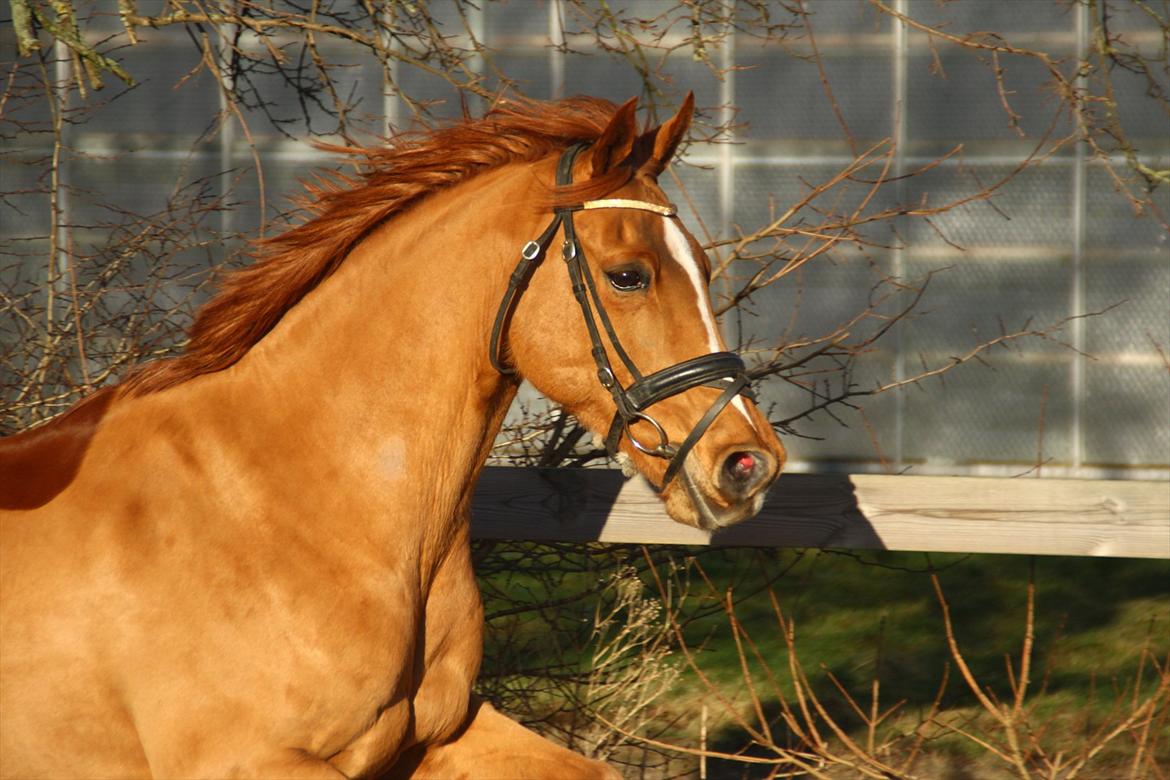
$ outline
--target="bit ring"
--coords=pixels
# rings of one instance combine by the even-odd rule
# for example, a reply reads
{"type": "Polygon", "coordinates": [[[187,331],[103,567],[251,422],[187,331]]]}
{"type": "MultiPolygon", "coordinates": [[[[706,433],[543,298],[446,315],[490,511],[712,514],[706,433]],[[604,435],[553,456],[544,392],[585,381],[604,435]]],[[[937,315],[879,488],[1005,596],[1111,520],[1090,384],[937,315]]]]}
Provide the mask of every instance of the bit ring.
{"type": "Polygon", "coordinates": [[[658,421],[646,414],[639,412],[634,412],[631,416],[624,420],[623,424],[628,438],[636,450],[648,455],[670,459],[675,453],[674,448],[670,445],[669,438],[663,427],[658,421]],[[655,447],[649,447],[640,442],[635,436],[630,425],[637,420],[645,421],[655,429],[660,441],[655,447]]]}

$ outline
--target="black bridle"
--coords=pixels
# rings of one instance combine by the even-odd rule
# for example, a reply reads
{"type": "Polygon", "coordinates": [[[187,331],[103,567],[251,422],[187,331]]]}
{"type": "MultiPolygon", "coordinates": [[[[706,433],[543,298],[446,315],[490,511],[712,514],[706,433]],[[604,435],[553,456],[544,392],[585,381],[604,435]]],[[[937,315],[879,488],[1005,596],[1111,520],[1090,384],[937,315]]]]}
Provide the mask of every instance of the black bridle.
{"type": "MultiPolygon", "coordinates": [[[[588,331],[599,382],[611,393],[616,409],[605,443],[610,456],[617,454],[623,431],[634,447],[645,454],[670,460],[660,490],[665,489],[680,469],[687,455],[725,407],[739,394],[750,395],[750,380],[742,359],[733,352],[717,352],[690,359],[643,377],[623,347],[602,303],[574,228],[573,215],[577,211],[604,208],[630,208],[653,212],[670,219],[676,214],[673,207],[631,200],[610,199],[554,208],[554,219],[539,236],[525,245],[500,305],[492,330],[490,354],[492,365],[504,375],[517,373],[503,364],[501,352],[505,327],[513,309],[559,229],[564,231],[562,251],[575,297],[580,307],[588,331]],[[714,387],[723,390],[679,446],[673,445],[661,424],[644,411],[653,404],[699,386],[714,387]],[[634,381],[627,387],[622,387],[614,372],[601,337],[601,328],[634,381]],[[631,426],[640,419],[655,429],[659,438],[657,446],[646,446],[633,435],[631,426]]],[[[577,156],[586,146],[580,143],[566,150],[559,160],[556,183],[560,186],[572,184],[572,166],[577,156]]]]}

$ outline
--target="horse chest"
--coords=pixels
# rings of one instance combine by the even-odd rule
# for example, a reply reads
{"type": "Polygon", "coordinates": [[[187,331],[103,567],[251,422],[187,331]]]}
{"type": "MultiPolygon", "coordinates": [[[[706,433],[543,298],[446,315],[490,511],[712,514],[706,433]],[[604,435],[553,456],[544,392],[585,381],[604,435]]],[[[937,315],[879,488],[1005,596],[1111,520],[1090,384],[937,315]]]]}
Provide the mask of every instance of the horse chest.
{"type": "Polygon", "coordinates": [[[412,745],[439,742],[449,737],[462,725],[467,716],[471,690],[482,654],[482,607],[466,551],[459,547],[442,567],[428,592],[413,645],[413,665],[409,694],[384,708],[373,723],[329,761],[347,776],[359,776],[393,763],[394,757],[412,745]]]}

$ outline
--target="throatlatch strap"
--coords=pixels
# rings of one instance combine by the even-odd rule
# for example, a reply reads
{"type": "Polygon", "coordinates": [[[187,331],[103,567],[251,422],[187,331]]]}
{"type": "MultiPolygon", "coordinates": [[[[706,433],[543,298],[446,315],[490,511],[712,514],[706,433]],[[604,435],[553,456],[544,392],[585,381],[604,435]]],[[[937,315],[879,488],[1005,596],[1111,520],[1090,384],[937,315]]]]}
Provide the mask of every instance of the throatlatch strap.
{"type": "Polygon", "coordinates": [[[562,219],[558,213],[549,225],[537,239],[528,242],[521,252],[521,258],[513,272],[492,327],[490,357],[493,367],[503,375],[516,375],[515,369],[504,365],[502,356],[504,332],[520,295],[527,287],[533,273],[542,260],[553,237],[560,226],[562,219]]]}

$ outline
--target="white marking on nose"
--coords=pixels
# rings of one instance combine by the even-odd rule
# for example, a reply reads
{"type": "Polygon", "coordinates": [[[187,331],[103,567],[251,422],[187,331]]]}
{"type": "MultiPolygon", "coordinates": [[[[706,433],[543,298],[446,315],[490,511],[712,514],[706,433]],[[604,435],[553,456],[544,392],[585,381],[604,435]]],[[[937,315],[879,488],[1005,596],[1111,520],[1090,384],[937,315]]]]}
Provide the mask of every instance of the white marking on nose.
{"type": "MultiPolygon", "coordinates": [[[[675,261],[683,268],[691,282],[696,294],[696,301],[701,319],[707,331],[709,352],[717,352],[723,349],[711,310],[708,292],[697,260],[686,237],[675,219],[667,218],[664,222],[667,247],[675,261]]],[[[745,417],[753,429],[758,432],[755,421],[748,413],[741,397],[737,395],[732,401],[732,405],[745,417]]]]}
{"type": "Polygon", "coordinates": [[[748,421],[752,428],[758,432],[758,429],[755,421],[747,411],[741,396],[738,395],[732,399],[732,403],[748,421]]]}

